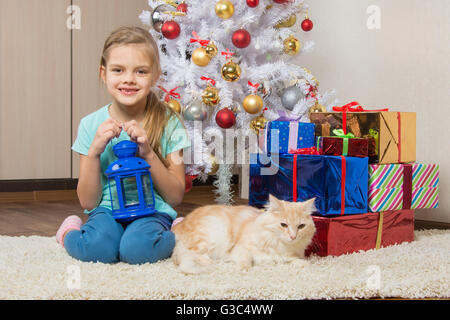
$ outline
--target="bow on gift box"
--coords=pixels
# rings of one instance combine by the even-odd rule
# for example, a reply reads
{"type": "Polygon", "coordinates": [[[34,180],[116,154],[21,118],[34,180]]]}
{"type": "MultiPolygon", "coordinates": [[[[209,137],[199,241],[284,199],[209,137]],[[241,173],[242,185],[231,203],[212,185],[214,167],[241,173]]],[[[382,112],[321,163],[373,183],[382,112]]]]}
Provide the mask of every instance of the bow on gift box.
{"type": "Polygon", "coordinates": [[[316,147],[311,147],[309,148],[304,148],[293,150],[295,149],[289,149],[289,153],[292,154],[299,155],[297,154],[306,155],[320,155],[320,154],[316,147]]]}
{"type": "Polygon", "coordinates": [[[342,112],[343,114],[342,121],[342,125],[344,134],[348,133],[347,132],[347,118],[346,113],[349,112],[378,112],[389,111],[389,109],[388,108],[375,110],[367,110],[362,107],[358,102],[352,102],[340,107],[334,106],[332,109],[337,112],[342,112]]]}
{"type": "Polygon", "coordinates": [[[333,130],[333,132],[334,135],[340,138],[343,138],[343,147],[342,154],[343,156],[347,156],[348,155],[348,151],[349,139],[351,138],[355,138],[355,136],[353,133],[349,133],[345,134],[343,129],[337,129],[333,130]]]}

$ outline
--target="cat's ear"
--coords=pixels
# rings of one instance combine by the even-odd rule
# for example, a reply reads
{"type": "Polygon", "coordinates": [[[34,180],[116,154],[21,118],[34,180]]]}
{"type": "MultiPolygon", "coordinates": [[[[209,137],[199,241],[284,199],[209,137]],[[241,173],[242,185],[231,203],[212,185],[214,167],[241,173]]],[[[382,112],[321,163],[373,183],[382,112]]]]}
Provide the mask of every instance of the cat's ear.
{"type": "Polygon", "coordinates": [[[266,206],[267,209],[279,210],[281,207],[281,201],[271,194],[269,194],[269,200],[266,206]]]}
{"type": "Polygon", "coordinates": [[[300,203],[302,208],[305,209],[303,210],[309,214],[311,214],[318,210],[317,209],[315,205],[315,202],[316,198],[313,198],[306,201],[300,203]]]}

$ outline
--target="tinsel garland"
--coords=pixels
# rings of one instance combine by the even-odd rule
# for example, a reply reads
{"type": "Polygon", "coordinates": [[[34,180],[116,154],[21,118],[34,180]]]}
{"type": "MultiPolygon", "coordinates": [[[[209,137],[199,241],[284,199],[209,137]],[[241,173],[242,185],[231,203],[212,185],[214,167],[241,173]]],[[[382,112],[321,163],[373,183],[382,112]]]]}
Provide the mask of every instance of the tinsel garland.
{"type": "Polygon", "coordinates": [[[220,164],[218,170],[216,174],[217,179],[213,183],[214,188],[215,186],[214,193],[217,195],[215,199],[218,204],[231,205],[233,204],[233,195],[234,191],[231,189],[231,185],[232,171],[233,166],[229,164],[220,164]]]}

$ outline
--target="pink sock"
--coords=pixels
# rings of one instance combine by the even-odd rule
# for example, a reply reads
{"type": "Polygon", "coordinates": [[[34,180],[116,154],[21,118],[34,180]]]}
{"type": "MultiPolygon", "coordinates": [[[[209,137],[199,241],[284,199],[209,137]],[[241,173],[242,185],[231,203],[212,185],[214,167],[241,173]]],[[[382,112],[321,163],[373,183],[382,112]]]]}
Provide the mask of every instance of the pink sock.
{"type": "Polygon", "coordinates": [[[185,217],[179,217],[175,219],[172,224],[171,228],[172,228],[177,224],[181,222],[184,218],[185,217]]]}
{"type": "Polygon", "coordinates": [[[80,230],[82,224],[82,220],[77,216],[73,215],[68,217],[63,221],[56,234],[56,239],[59,244],[63,247],[64,247],[64,237],[66,233],[70,230],[80,230]]]}

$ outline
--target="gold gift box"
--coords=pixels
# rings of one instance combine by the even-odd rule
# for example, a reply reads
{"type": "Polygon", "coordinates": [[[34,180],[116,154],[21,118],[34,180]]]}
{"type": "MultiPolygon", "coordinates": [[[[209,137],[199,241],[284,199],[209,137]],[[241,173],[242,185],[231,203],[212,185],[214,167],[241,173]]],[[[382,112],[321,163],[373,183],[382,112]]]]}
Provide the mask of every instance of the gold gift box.
{"type": "Polygon", "coordinates": [[[315,123],[315,136],[333,136],[333,130],[338,129],[343,129],[343,117],[346,116],[346,133],[352,132],[356,137],[363,138],[373,138],[375,145],[374,150],[376,151],[370,157],[370,163],[388,164],[393,163],[404,163],[416,161],[416,112],[398,112],[386,111],[372,112],[315,112],[310,114],[310,121],[315,123]]]}

